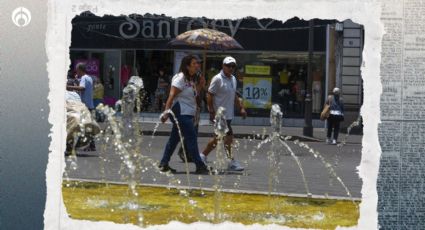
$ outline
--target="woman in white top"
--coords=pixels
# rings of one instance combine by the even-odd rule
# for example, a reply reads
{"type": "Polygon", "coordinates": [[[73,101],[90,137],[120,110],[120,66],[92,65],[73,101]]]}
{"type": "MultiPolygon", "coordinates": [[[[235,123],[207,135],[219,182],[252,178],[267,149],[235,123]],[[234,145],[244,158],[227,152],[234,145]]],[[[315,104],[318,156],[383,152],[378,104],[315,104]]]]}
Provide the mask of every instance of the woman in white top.
{"type": "MultiPolygon", "coordinates": [[[[195,79],[200,68],[200,65],[197,58],[191,54],[182,59],[180,67],[180,72],[173,77],[170,92],[165,107],[165,111],[171,109],[175,115],[183,135],[187,154],[191,155],[194,163],[196,164],[196,173],[202,174],[209,173],[209,170],[200,157],[197,142],[197,133],[195,129],[193,120],[196,112],[196,98],[198,93],[205,83],[205,79],[201,76],[200,79],[195,79]]],[[[161,117],[161,121],[164,122],[170,117],[173,124],[172,130],[164,151],[162,159],[159,166],[160,170],[165,172],[167,171],[176,172],[176,170],[170,167],[169,163],[171,156],[180,140],[175,119],[166,111],[161,117]]]]}

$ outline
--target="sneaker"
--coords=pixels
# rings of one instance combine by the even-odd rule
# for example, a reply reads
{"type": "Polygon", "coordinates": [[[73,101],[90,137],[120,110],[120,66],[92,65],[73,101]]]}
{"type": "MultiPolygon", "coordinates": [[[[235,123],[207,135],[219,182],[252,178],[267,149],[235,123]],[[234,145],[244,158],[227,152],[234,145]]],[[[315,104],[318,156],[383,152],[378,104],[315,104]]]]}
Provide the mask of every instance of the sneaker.
{"type": "Polygon", "coordinates": [[[207,163],[207,156],[202,153],[200,153],[200,157],[205,164],[207,163]]]}
{"type": "Polygon", "coordinates": [[[198,167],[196,169],[195,174],[209,174],[211,173],[212,175],[212,167],[209,167],[205,165],[202,165],[204,166],[198,167]]]}
{"type": "Polygon", "coordinates": [[[239,162],[235,160],[231,160],[231,162],[229,164],[228,169],[234,171],[243,171],[244,169],[239,162]]]}
{"type": "Polygon", "coordinates": [[[326,141],[327,144],[331,144],[331,139],[329,138],[327,138],[326,141]]]}
{"type": "Polygon", "coordinates": [[[335,139],[332,140],[332,145],[336,145],[337,143],[335,139]]]}
{"type": "Polygon", "coordinates": [[[166,172],[170,171],[171,173],[175,173],[178,171],[172,168],[167,164],[161,164],[160,163],[159,168],[161,172],[166,172]]]}

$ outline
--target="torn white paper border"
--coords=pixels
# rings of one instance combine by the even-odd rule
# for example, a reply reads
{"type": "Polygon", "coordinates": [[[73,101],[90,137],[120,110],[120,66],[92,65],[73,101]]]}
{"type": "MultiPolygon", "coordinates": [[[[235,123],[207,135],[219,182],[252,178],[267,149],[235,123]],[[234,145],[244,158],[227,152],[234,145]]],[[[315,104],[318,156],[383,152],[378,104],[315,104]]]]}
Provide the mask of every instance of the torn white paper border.
{"type": "MultiPolygon", "coordinates": [[[[48,97],[50,107],[49,122],[53,125],[51,131],[52,140],[49,149],[49,158],[46,173],[47,194],[44,218],[45,229],[141,229],[134,225],[120,225],[109,222],[97,222],[73,220],[68,217],[62,198],[61,186],[62,182],[62,176],[65,166],[64,156],[66,131],[65,104],[64,100],[66,75],[70,63],[69,56],[69,48],[71,40],[71,19],[82,12],[78,7],[84,5],[96,9],[95,14],[99,16],[106,14],[116,15],[136,13],[142,15],[146,13],[157,14],[164,14],[173,18],[182,16],[197,17],[238,19],[248,16],[259,18],[272,18],[283,22],[295,16],[305,20],[314,18],[343,20],[350,19],[354,22],[363,25],[365,29],[363,59],[365,66],[361,69],[364,82],[364,102],[361,112],[363,117],[364,127],[362,158],[359,168],[359,174],[363,180],[362,195],[362,201],[360,205],[360,217],[357,229],[374,229],[378,228],[377,213],[377,193],[376,184],[379,166],[380,152],[377,129],[380,118],[376,114],[380,114],[379,103],[381,91],[380,72],[380,56],[383,27],[380,20],[381,12],[380,2],[369,0],[304,0],[271,1],[251,0],[226,0],[216,1],[210,0],[200,1],[188,0],[182,1],[160,0],[128,0],[86,1],[82,0],[70,1],[48,0],[48,23],[46,35],[46,49],[48,57],[47,69],[49,74],[49,85],[50,91],[48,97]]],[[[189,225],[173,222],[166,225],[150,227],[146,229],[281,229],[288,228],[275,225],[254,225],[246,226],[235,223],[227,223],[216,225],[205,223],[197,223],[189,225]]]]}

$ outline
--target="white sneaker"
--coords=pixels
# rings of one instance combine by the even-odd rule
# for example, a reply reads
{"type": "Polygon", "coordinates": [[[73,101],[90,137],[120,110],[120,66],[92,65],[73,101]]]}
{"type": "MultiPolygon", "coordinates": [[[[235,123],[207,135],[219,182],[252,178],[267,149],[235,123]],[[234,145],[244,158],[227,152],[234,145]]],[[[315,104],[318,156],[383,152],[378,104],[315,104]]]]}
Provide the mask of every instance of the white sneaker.
{"type": "Polygon", "coordinates": [[[332,140],[332,145],[336,145],[337,143],[335,139],[332,140]]]}
{"type": "Polygon", "coordinates": [[[198,154],[200,155],[200,157],[205,164],[207,164],[207,156],[202,153],[198,154]]]}
{"type": "Polygon", "coordinates": [[[328,138],[327,137],[326,142],[327,144],[331,144],[331,140],[328,138]]]}
{"type": "Polygon", "coordinates": [[[229,170],[238,171],[243,171],[244,169],[239,162],[235,160],[231,160],[228,167],[229,170]]]}

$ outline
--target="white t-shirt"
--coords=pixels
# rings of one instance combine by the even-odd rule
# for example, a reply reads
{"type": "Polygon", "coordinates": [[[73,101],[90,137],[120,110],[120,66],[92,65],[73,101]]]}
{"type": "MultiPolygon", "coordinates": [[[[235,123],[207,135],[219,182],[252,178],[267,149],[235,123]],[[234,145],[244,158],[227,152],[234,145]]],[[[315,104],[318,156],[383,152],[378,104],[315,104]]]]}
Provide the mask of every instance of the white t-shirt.
{"type": "Polygon", "coordinates": [[[183,115],[189,115],[194,116],[196,112],[196,94],[195,83],[192,81],[186,81],[184,76],[183,73],[177,73],[172,79],[172,83],[171,85],[181,90],[181,92],[174,98],[173,105],[179,101],[181,113],[183,115]]]}
{"type": "Polygon", "coordinates": [[[214,95],[213,105],[215,112],[220,106],[225,108],[225,112],[226,120],[231,120],[234,116],[234,104],[236,93],[236,89],[237,83],[236,79],[232,74],[231,77],[226,77],[221,70],[220,73],[213,77],[210,84],[209,89],[208,87],[208,92],[214,95]]]}
{"type": "Polygon", "coordinates": [[[84,87],[84,91],[82,91],[81,96],[81,101],[89,108],[87,109],[92,109],[94,108],[93,99],[93,78],[86,74],[81,77],[79,86],[84,87]]]}

